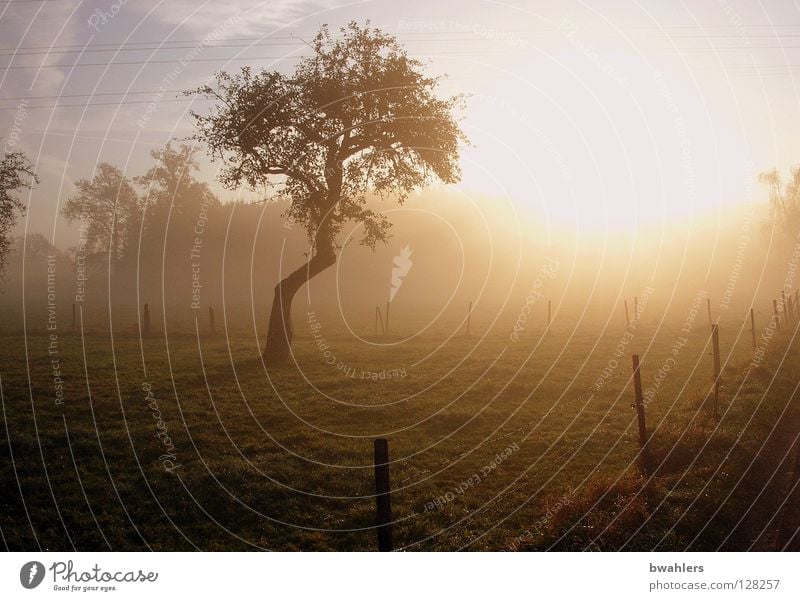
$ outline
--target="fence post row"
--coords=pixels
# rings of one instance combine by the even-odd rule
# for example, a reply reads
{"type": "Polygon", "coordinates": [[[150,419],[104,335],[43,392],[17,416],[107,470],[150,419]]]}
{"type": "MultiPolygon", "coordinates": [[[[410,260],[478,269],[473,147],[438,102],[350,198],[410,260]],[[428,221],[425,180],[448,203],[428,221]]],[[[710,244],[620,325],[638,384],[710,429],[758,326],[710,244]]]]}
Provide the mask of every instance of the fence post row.
{"type": "Polygon", "coordinates": [[[145,302],[143,312],[143,333],[146,337],[150,332],[150,324],[151,326],[150,315],[149,304],[145,302]]]}
{"type": "Polygon", "coordinates": [[[779,316],[777,303],[775,299],[772,300],[773,312],[774,318],[777,330],[780,330],[780,316],[779,316]]]}
{"type": "Polygon", "coordinates": [[[639,444],[640,452],[638,462],[640,472],[644,475],[650,474],[652,464],[648,447],[648,438],[646,424],[645,408],[642,390],[640,369],[639,356],[635,354],[632,357],[635,403],[631,406],[635,408],[637,415],[639,444]]]}
{"type": "Polygon", "coordinates": [[[719,335],[719,331],[718,324],[712,324],[712,343],[714,367],[714,415],[718,416],[718,405],[719,389],[721,370],[719,335]]]}
{"type": "Polygon", "coordinates": [[[375,332],[376,338],[378,335],[378,324],[380,324],[380,330],[383,335],[386,335],[386,328],[381,311],[380,307],[376,305],[375,310],[375,332]]]}
{"type": "Polygon", "coordinates": [[[785,317],[787,325],[790,317],[788,309],[786,293],[783,289],[781,292],[781,309],[785,317]]]}
{"type": "Polygon", "coordinates": [[[638,421],[638,431],[640,448],[644,451],[647,441],[647,436],[645,414],[641,381],[639,356],[635,353],[632,357],[633,376],[634,382],[635,403],[632,406],[636,409],[638,421]]]}
{"type": "Polygon", "coordinates": [[[379,551],[393,551],[391,524],[392,520],[391,513],[390,486],[388,440],[383,438],[374,439],[374,459],[377,521],[376,526],[379,551]]]}

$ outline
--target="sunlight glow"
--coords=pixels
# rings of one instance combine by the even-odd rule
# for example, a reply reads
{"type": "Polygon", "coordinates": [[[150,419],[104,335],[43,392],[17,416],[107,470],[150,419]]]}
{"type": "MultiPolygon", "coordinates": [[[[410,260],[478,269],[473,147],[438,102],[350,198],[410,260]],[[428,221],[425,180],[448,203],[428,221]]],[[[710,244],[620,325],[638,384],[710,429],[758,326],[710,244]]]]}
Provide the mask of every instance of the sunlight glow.
{"type": "Polygon", "coordinates": [[[744,201],[754,170],[747,160],[741,132],[736,131],[738,116],[725,101],[724,84],[721,78],[703,80],[704,73],[675,63],[669,71],[634,56],[615,56],[613,62],[572,50],[509,66],[508,71],[486,74],[495,79],[491,94],[477,92],[472,95],[465,125],[474,145],[464,154],[464,186],[486,193],[510,195],[521,209],[533,211],[551,226],[583,231],[629,231],[659,222],[682,222],[720,210],[726,205],[744,201]]]}

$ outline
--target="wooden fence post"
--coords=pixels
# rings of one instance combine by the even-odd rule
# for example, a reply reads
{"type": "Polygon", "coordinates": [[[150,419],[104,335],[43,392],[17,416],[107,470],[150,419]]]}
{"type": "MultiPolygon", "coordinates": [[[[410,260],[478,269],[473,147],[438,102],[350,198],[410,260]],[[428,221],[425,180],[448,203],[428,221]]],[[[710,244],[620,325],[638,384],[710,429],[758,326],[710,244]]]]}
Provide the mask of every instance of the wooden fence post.
{"type": "MultiPolygon", "coordinates": [[[[383,315],[382,314],[379,306],[376,306],[377,319],[379,320],[380,324],[381,331],[383,335],[386,335],[386,326],[383,319],[383,315]]],[[[377,334],[377,329],[376,331],[376,336],[377,334]]]]}
{"type": "Polygon", "coordinates": [[[210,330],[211,336],[215,336],[215,313],[213,307],[209,306],[209,314],[210,330]]]}
{"type": "Polygon", "coordinates": [[[641,381],[639,357],[637,354],[632,354],[632,360],[635,401],[633,405],[637,413],[639,443],[641,452],[641,458],[640,465],[643,473],[649,472],[649,460],[647,450],[647,436],[645,410],[641,381]]]}
{"type": "Polygon", "coordinates": [[[388,440],[384,438],[374,439],[374,456],[376,499],[378,551],[393,551],[391,523],[392,521],[391,512],[389,463],[388,440]]]}
{"type": "Polygon", "coordinates": [[[150,317],[150,312],[148,303],[145,303],[143,313],[143,333],[145,336],[149,335],[150,331],[151,322],[150,317]]]}
{"type": "Polygon", "coordinates": [[[777,303],[775,299],[773,299],[772,302],[774,317],[774,319],[776,324],[776,328],[779,332],[780,330],[780,317],[778,311],[777,303]]]}
{"type": "Polygon", "coordinates": [[[790,316],[785,290],[781,290],[781,303],[782,311],[785,317],[785,321],[788,326],[790,316]]]}
{"type": "Polygon", "coordinates": [[[627,300],[624,300],[624,304],[626,320],[626,327],[630,327],[630,321],[628,307],[627,300]]]}
{"type": "Polygon", "coordinates": [[[711,306],[710,298],[707,298],[707,309],[709,324],[713,331],[714,324],[713,323],[712,317],[711,306]]]}
{"type": "Polygon", "coordinates": [[[466,336],[468,337],[470,336],[471,314],[473,303],[473,301],[470,301],[468,311],[466,325],[466,336]]]}
{"type": "Polygon", "coordinates": [[[718,324],[712,324],[712,343],[714,366],[714,415],[718,416],[718,407],[719,387],[721,372],[720,349],[718,324]]]}
{"type": "Polygon", "coordinates": [[[638,426],[638,430],[640,447],[644,450],[647,440],[645,413],[641,381],[639,355],[633,354],[632,360],[634,384],[635,402],[633,406],[637,410],[638,426]]]}
{"type": "Polygon", "coordinates": [[[754,319],[754,311],[751,306],[750,313],[751,328],[752,342],[753,350],[755,351],[757,347],[756,341],[756,337],[754,319]]]}

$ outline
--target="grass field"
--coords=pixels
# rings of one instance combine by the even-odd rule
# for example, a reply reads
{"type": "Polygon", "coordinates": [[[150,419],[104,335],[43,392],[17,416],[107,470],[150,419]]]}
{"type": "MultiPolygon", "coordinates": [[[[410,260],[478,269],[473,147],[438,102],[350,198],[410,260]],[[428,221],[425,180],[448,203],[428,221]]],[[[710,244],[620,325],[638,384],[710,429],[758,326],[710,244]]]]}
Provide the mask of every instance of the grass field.
{"type": "Polygon", "coordinates": [[[749,332],[731,324],[720,329],[725,368],[718,421],[705,401],[713,375],[707,322],[699,317],[686,336],[683,322],[668,324],[646,319],[633,327],[583,328],[576,332],[555,324],[549,334],[532,330],[515,343],[505,331],[449,338],[430,331],[411,340],[358,340],[320,319],[317,326],[299,321],[295,366],[267,371],[260,361],[255,337],[235,332],[198,339],[191,331],[143,339],[128,333],[58,333],[57,353],[48,354],[48,332],[8,333],[0,338],[4,428],[0,429],[4,491],[0,518],[7,549],[222,550],[371,550],[376,547],[372,439],[386,436],[390,445],[395,547],[409,550],[462,549],[686,549],[749,548],[747,510],[762,487],[749,467],[790,403],[800,372],[787,328],[771,340],[763,368],[746,369],[752,353],[749,332]],[[641,475],[630,365],[631,352],[641,354],[650,441],[649,477],[641,475]],[[63,403],[56,396],[54,375],[63,378],[63,403]],[[653,395],[658,368],[671,365],[653,395]]]}

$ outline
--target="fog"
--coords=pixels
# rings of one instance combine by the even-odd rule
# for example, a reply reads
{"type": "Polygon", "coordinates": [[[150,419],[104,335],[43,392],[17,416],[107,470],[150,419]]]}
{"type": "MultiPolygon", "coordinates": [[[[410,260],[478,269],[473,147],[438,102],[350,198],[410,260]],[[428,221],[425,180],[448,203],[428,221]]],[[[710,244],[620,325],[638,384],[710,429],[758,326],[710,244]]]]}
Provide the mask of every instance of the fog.
{"type": "MultiPolygon", "coordinates": [[[[391,330],[398,335],[444,335],[461,331],[471,301],[473,334],[493,332],[507,335],[523,309],[529,330],[544,327],[550,300],[553,322],[572,327],[578,324],[624,324],[626,299],[632,316],[635,297],[647,296],[643,320],[682,319],[699,290],[711,298],[713,319],[740,325],[752,305],[766,311],[780,289],[793,289],[793,244],[771,229],[767,204],[738,205],[679,224],[643,223],[636,232],[579,231],[545,226],[541,216],[518,208],[512,201],[439,188],[412,195],[403,206],[375,199],[372,204],[393,222],[390,240],[371,249],[360,244],[360,224],[352,223],[340,235],[338,264],[313,279],[294,299],[293,322],[301,324],[310,310],[326,318],[326,326],[341,335],[373,335],[376,306],[383,314],[392,290],[396,258],[406,254],[391,305],[391,330]]],[[[112,267],[107,255],[87,258],[83,272],[78,268],[79,248],[54,248],[41,233],[19,237],[8,261],[1,298],[3,330],[45,330],[48,322],[48,299],[59,329],[71,329],[73,302],[86,330],[138,333],[142,305],[149,304],[154,331],[174,335],[193,334],[196,326],[202,333],[208,326],[208,307],[214,307],[219,328],[264,332],[275,286],[280,278],[304,264],[310,249],[305,228],[284,218],[285,203],[280,202],[190,204],[137,236],[125,257],[112,267]]],[[[308,333],[297,327],[298,337],[308,333]]]]}

